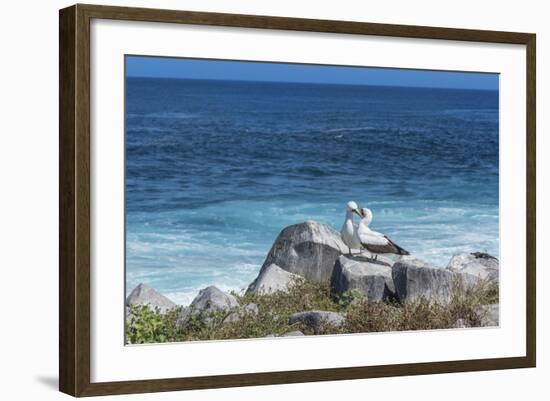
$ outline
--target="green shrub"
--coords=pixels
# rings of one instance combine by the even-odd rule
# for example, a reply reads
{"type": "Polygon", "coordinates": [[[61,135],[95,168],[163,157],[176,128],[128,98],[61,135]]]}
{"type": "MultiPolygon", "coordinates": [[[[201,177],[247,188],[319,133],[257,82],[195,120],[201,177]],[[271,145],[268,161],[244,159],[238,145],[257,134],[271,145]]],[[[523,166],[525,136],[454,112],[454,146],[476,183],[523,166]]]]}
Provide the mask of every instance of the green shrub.
{"type": "Polygon", "coordinates": [[[176,319],[182,307],[177,307],[163,314],[157,308],[153,310],[148,305],[130,305],[130,319],[126,326],[126,342],[130,344],[139,344],[159,342],[166,342],[177,341],[178,336],[177,334],[176,319]]]}
{"type": "Polygon", "coordinates": [[[362,295],[357,289],[352,289],[352,290],[341,293],[343,294],[338,294],[334,296],[335,300],[341,309],[347,309],[351,305],[359,301],[367,302],[367,298],[366,295],[362,295]]]}

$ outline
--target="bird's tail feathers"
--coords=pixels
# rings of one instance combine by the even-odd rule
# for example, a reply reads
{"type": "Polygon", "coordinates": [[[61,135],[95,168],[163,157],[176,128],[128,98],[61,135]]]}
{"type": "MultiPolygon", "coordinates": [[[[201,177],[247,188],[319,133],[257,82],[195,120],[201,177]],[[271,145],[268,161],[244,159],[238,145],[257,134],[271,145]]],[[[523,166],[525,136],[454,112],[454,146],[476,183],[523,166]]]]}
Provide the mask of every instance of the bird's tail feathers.
{"type": "Polygon", "coordinates": [[[409,252],[398,245],[396,244],[387,237],[385,238],[396,248],[398,256],[399,255],[410,255],[410,253],[409,252]]]}
{"type": "Polygon", "coordinates": [[[397,245],[394,244],[398,250],[399,253],[397,254],[402,255],[410,255],[410,253],[406,250],[397,245]]]}

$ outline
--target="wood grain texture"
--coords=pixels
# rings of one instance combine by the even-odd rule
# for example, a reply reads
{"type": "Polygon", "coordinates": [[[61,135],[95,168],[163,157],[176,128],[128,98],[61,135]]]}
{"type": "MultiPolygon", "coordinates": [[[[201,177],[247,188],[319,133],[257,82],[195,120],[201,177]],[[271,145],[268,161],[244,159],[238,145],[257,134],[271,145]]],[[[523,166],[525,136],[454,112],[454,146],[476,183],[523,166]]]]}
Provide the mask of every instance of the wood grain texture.
{"type": "Polygon", "coordinates": [[[75,264],[75,206],[74,201],[75,195],[75,141],[74,137],[76,132],[75,122],[76,116],[74,112],[76,100],[75,78],[75,38],[73,34],[75,27],[75,7],[60,11],[59,22],[60,29],[59,36],[59,123],[60,130],[59,143],[59,292],[59,387],[61,391],[71,394],[75,394],[75,376],[76,364],[74,355],[76,348],[76,334],[74,329],[76,321],[75,264]]]}
{"type": "Polygon", "coordinates": [[[377,366],[290,371],[216,376],[208,376],[189,378],[182,378],[115,382],[95,383],[86,388],[80,395],[85,396],[93,396],[111,394],[123,394],[217,388],[308,382],[331,381],[400,376],[408,376],[445,373],[507,369],[532,367],[525,357],[506,358],[475,360],[441,362],[377,366]]]}
{"type": "Polygon", "coordinates": [[[76,116],[75,155],[76,181],[75,187],[76,253],[76,297],[77,318],[75,327],[76,333],[76,382],[77,392],[87,387],[90,382],[90,177],[90,59],[90,20],[86,13],[81,12],[77,5],[76,14],[76,106],[75,110],[76,116]]]}
{"type": "Polygon", "coordinates": [[[526,55],[527,73],[526,77],[527,97],[527,122],[526,120],[527,161],[526,184],[527,182],[526,205],[527,209],[526,226],[526,292],[527,296],[526,303],[526,341],[527,357],[531,366],[536,367],[536,35],[530,35],[527,44],[526,55]]]}
{"type": "Polygon", "coordinates": [[[529,40],[530,34],[523,33],[447,28],[388,24],[348,21],[341,21],[265,16],[170,10],[88,5],[83,4],[78,7],[93,18],[105,18],[121,20],[138,21],[180,23],[186,24],[285,30],[367,35],[450,40],[524,44],[529,40]]]}
{"type": "Polygon", "coordinates": [[[536,165],[535,161],[536,131],[536,80],[536,39],[534,34],[354,22],[164,10],[88,5],[76,5],[60,11],[59,20],[60,37],[59,168],[60,191],[59,196],[59,256],[60,260],[59,273],[59,354],[59,386],[61,391],[74,396],[83,396],[228,387],[411,375],[534,367],[536,362],[536,273],[535,269],[536,235],[536,165]],[[91,18],[283,30],[446,40],[505,43],[525,45],[527,50],[527,245],[526,275],[527,293],[526,356],[522,357],[342,368],[323,369],[183,378],[94,383],[90,382],[90,110],[90,22],[91,18]]]}

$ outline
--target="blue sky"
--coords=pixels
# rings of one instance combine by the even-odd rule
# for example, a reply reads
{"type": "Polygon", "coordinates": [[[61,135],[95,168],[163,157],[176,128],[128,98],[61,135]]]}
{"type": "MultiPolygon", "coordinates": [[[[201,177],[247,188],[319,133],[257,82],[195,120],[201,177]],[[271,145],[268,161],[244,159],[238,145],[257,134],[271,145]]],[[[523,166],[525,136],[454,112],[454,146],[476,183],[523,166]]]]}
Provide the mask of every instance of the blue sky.
{"type": "Polygon", "coordinates": [[[192,59],[140,56],[126,56],[126,72],[128,77],[150,77],[196,79],[239,80],[253,81],[296,82],[342,84],[398,86],[442,88],[479,89],[498,90],[498,74],[453,72],[359,67],[331,66],[296,64],[249,62],[216,60],[192,59]]]}

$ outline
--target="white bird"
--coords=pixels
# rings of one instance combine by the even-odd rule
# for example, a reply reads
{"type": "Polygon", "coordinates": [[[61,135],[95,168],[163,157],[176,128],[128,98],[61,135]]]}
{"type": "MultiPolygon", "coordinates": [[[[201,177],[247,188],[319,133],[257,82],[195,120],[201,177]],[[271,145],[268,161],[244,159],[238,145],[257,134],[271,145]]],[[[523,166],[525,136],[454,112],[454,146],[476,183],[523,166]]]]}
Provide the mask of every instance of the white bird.
{"type": "Polygon", "coordinates": [[[342,240],[349,250],[349,255],[351,255],[351,249],[360,249],[362,248],[360,240],[358,234],[358,225],[354,223],[353,219],[354,217],[354,213],[361,217],[362,217],[361,213],[356,203],[352,201],[347,203],[346,210],[346,215],[345,220],[343,226],[341,230],[341,236],[342,240]]]}
{"type": "Polygon", "coordinates": [[[409,252],[399,246],[392,241],[384,234],[371,230],[369,226],[373,219],[373,215],[370,209],[366,208],[362,208],[359,212],[361,219],[357,231],[361,247],[367,249],[370,253],[375,255],[374,259],[377,259],[378,254],[386,254],[409,255],[409,252]]]}

